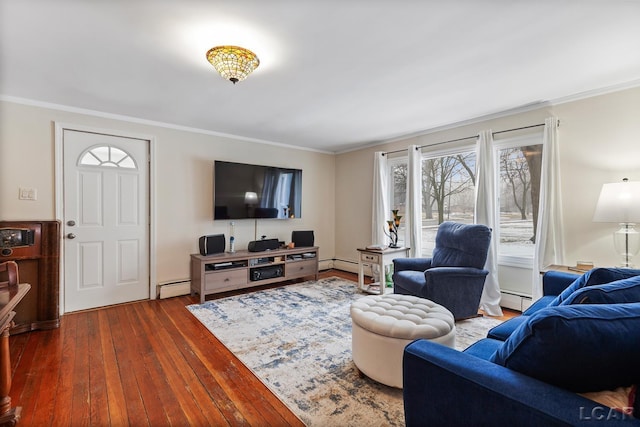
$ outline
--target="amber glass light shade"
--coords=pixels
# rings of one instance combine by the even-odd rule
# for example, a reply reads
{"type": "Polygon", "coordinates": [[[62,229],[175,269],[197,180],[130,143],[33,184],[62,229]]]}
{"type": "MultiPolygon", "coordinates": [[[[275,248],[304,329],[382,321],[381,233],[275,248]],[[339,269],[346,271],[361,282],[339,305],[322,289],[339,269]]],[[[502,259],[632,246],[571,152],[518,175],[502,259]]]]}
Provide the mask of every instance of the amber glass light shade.
{"type": "Polygon", "coordinates": [[[259,66],[260,62],[256,55],[248,49],[236,46],[218,46],[209,50],[206,55],[207,59],[221,75],[224,78],[230,81],[234,84],[245,79],[252,72],[259,66]]]}

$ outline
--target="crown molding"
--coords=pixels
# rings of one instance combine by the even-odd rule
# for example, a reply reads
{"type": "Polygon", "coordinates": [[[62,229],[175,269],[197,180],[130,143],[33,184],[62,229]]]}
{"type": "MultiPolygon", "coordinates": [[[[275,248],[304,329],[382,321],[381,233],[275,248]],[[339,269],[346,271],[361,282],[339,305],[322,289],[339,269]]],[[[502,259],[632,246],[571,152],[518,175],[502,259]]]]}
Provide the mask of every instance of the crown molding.
{"type": "Polygon", "coordinates": [[[103,112],[101,111],[81,108],[23,98],[0,94],[0,101],[2,101],[72,113],[139,124],[206,135],[268,145],[297,150],[316,152],[324,154],[336,154],[333,152],[329,151],[297,146],[283,143],[247,137],[203,129],[163,122],[123,115],[103,112]]]}
{"type": "Polygon", "coordinates": [[[546,107],[564,104],[607,94],[640,87],[640,79],[636,79],[618,84],[596,89],[581,92],[566,96],[543,101],[537,101],[513,108],[492,113],[438,126],[424,130],[406,134],[386,139],[363,144],[357,147],[335,153],[340,154],[378,146],[413,138],[458,128],[478,123],[511,116],[546,107]]]}
{"type": "Polygon", "coordinates": [[[170,129],[236,140],[324,154],[334,155],[357,151],[422,136],[445,131],[487,121],[511,116],[550,106],[559,105],[629,89],[640,87],[640,78],[610,86],[581,92],[570,95],[549,100],[543,100],[537,101],[512,108],[437,126],[428,129],[396,136],[381,140],[363,143],[348,149],[337,151],[322,150],[248,137],[169,123],[81,108],[17,97],[0,94],[0,100],[13,103],[38,107],[133,123],[170,129]]]}

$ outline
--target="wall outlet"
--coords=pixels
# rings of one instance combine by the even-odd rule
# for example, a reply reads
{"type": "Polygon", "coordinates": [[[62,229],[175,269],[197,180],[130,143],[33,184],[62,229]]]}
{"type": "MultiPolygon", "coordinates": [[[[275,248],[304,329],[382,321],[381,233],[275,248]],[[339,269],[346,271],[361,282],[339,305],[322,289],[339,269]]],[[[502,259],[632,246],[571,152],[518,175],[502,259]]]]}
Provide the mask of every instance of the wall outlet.
{"type": "Polygon", "coordinates": [[[19,190],[19,200],[29,200],[33,201],[37,200],[37,189],[31,188],[26,188],[20,187],[19,190]]]}

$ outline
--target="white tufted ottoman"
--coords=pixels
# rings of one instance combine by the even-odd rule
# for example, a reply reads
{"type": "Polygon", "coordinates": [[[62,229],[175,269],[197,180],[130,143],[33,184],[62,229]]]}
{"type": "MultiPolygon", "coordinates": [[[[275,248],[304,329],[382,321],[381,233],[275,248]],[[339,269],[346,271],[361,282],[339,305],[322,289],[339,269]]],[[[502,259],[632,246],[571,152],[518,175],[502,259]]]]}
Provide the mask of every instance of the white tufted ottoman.
{"type": "Polygon", "coordinates": [[[405,346],[417,339],[425,338],[453,348],[455,344],[455,326],[453,314],[445,308],[429,300],[413,296],[394,294],[366,296],[352,303],[350,311],[352,322],[352,356],[355,364],[360,371],[373,380],[393,387],[402,388],[402,360],[405,346]]]}

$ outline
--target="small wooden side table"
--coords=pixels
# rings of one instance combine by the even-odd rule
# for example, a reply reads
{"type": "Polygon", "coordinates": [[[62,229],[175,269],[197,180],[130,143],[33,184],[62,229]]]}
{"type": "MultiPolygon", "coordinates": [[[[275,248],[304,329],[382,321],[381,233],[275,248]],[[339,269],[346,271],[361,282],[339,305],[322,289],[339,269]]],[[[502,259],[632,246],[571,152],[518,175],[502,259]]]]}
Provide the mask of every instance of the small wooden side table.
{"type": "Polygon", "coordinates": [[[364,292],[372,294],[384,294],[386,285],[385,280],[385,266],[391,264],[395,258],[408,257],[410,248],[406,247],[401,247],[397,248],[386,248],[382,250],[361,248],[358,248],[359,254],[358,287],[364,292]],[[369,284],[364,283],[364,265],[378,265],[380,270],[380,282],[369,284]]]}

